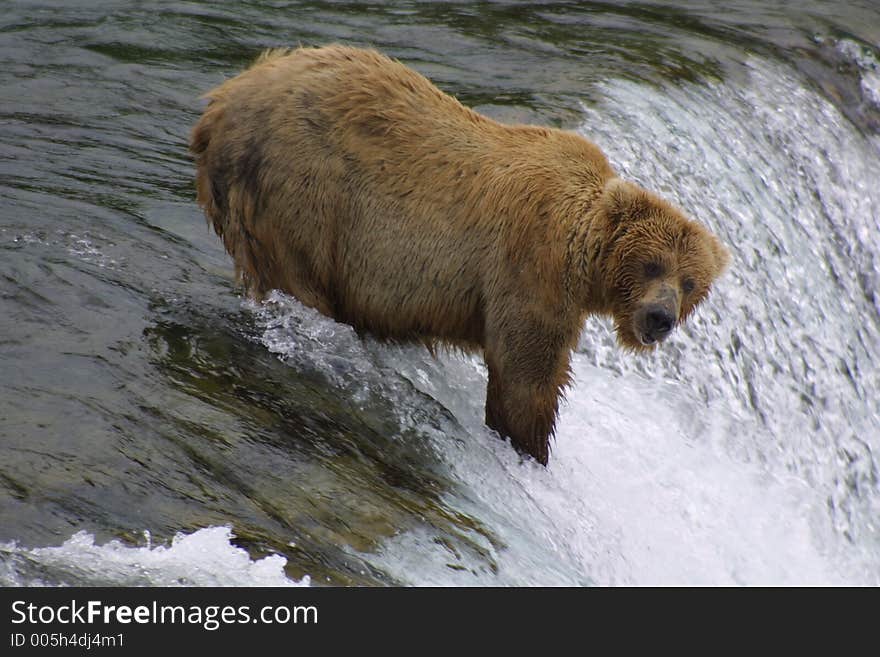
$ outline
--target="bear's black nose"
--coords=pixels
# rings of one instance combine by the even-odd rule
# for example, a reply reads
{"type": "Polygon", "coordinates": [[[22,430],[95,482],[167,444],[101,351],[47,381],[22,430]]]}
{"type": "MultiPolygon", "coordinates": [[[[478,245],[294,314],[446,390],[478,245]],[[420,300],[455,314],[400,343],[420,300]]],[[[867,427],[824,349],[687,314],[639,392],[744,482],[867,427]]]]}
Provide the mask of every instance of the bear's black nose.
{"type": "Polygon", "coordinates": [[[673,316],[666,310],[662,308],[652,308],[646,313],[645,320],[645,328],[649,336],[656,340],[663,339],[672,329],[675,321],[673,316]]]}

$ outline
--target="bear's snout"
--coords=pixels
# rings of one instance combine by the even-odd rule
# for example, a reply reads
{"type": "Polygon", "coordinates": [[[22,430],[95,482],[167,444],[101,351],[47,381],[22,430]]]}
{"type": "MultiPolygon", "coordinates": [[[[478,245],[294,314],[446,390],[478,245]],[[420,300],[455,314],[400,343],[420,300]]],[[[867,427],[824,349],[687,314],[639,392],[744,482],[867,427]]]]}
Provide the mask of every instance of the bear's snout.
{"type": "Polygon", "coordinates": [[[673,328],[675,324],[675,318],[669,310],[660,304],[652,304],[644,308],[643,318],[639,322],[641,330],[637,330],[637,334],[644,346],[649,346],[666,338],[673,328]]]}
{"type": "Polygon", "coordinates": [[[677,323],[680,301],[678,294],[672,286],[665,284],[661,284],[656,287],[635,314],[634,319],[634,332],[642,346],[648,347],[664,340],[671,332],[677,323]]]}

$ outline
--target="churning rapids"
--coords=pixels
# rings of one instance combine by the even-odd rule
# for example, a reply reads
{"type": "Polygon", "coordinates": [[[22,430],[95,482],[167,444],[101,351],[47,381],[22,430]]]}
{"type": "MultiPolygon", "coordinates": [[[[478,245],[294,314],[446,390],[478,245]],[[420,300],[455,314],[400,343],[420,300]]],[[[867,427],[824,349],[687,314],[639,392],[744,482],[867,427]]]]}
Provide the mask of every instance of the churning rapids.
{"type": "Polygon", "coordinates": [[[225,585],[411,584],[422,585],[880,584],[880,11],[866,3],[805,2],[784,11],[759,2],[677,3],[394,3],[355,6],[320,3],[12,2],[0,24],[0,584],[225,585]],[[708,225],[731,248],[733,263],[695,319],[652,356],[634,356],[616,348],[609,323],[589,319],[574,358],[574,383],[563,406],[549,469],[523,460],[482,425],[486,374],[480,358],[377,344],[279,294],[258,307],[237,295],[229,261],[196,207],[186,143],[201,93],[241,68],[265,46],[336,41],[377,47],[415,67],[467,104],[501,120],[544,123],[576,129],[599,144],[623,175],[665,196],[708,225]]]}

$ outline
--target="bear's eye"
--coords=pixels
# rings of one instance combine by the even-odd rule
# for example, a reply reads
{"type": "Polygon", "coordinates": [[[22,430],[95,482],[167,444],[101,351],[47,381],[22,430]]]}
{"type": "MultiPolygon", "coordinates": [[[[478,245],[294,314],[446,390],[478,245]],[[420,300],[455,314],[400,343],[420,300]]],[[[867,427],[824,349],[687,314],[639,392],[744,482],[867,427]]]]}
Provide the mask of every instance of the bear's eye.
{"type": "Polygon", "coordinates": [[[657,262],[649,262],[644,264],[644,273],[647,278],[657,278],[663,274],[663,268],[661,264],[657,262]]]}
{"type": "Polygon", "coordinates": [[[682,289],[685,294],[689,294],[693,291],[695,287],[695,283],[693,279],[688,278],[683,281],[682,285],[682,289]]]}

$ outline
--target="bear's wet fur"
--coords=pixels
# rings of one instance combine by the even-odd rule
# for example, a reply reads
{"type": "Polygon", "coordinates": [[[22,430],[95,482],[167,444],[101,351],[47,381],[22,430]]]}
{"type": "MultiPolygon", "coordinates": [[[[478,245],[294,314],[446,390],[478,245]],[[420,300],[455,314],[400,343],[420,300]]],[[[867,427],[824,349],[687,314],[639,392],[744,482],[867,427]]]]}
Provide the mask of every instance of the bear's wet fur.
{"type": "Polygon", "coordinates": [[[713,281],[727,265],[728,252],[712,233],[657,196],[618,177],[598,147],[577,133],[544,127],[500,124],[462,105],[412,69],[375,51],[336,46],[267,51],[251,68],[208,93],[209,103],[192,134],[190,148],[196,159],[198,200],[235,263],[238,275],[254,298],[278,288],[328,316],[382,340],[446,344],[483,353],[488,370],[486,422],[520,449],[546,465],[562,390],[570,383],[570,358],[587,314],[613,316],[620,344],[634,350],[652,349],[706,297],[713,281]]]}

